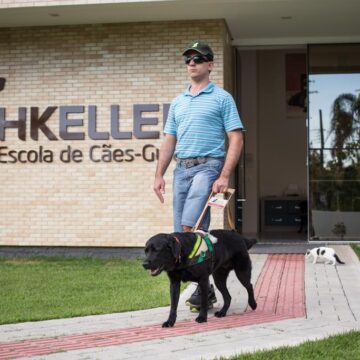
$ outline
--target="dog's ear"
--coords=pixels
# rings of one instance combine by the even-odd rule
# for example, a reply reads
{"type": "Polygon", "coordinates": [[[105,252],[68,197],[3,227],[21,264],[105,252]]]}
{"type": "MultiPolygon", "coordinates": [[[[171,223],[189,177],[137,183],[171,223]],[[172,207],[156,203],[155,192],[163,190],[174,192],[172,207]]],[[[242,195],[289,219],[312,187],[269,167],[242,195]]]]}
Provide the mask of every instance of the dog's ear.
{"type": "Polygon", "coordinates": [[[169,236],[168,238],[168,242],[173,255],[175,259],[179,259],[181,251],[181,248],[179,240],[173,236],[169,236]]]}

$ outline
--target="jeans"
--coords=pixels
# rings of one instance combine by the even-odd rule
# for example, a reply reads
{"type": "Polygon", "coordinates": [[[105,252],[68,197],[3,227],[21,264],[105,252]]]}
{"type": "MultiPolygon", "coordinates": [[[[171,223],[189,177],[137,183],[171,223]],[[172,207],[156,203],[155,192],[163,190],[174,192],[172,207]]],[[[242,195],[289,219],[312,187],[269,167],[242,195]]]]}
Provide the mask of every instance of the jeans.
{"type": "MultiPolygon", "coordinates": [[[[173,206],[174,232],[183,232],[182,224],[193,228],[199,218],[211,192],[214,181],[218,179],[224,164],[224,158],[210,158],[205,163],[194,166],[188,168],[178,163],[174,171],[173,190],[173,206]]],[[[210,210],[209,208],[201,225],[201,229],[207,231],[210,224],[210,210]]]]}

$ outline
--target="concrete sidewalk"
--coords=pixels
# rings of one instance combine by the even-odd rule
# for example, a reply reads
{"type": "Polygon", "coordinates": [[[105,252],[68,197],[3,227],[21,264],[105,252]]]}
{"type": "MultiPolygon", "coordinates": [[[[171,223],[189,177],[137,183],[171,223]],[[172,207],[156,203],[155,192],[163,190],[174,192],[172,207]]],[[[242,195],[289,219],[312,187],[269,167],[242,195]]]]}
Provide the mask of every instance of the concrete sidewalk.
{"type": "Polygon", "coordinates": [[[258,307],[254,312],[247,309],[245,289],[241,286],[232,273],[227,283],[233,300],[227,318],[216,319],[213,314],[221,305],[221,295],[217,294],[219,303],[215,304],[215,309],[209,311],[208,324],[197,324],[194,320],[197,315],[190,312],[183,302],[193,290],[190,285],[180,300],[177,323],[170,329],[161,329],[161,323],[167,319],[169,307],[126,313],[114,314],[0,326],[0,359],[20,358],[45,359],[186,359],[211,359],[222,356],[230,356],[238,353],[271,348],[286,345],[295,345],[307,340],[318,339],[353,329],[360,329],[360,264],[355,254],[349,246],[334,246],[339,256],[347,264],[336,266],[304,262],[303,255],[281,255],[251,254],[253,265],[253,282],[256,286],[256,294],[258,307]]]}

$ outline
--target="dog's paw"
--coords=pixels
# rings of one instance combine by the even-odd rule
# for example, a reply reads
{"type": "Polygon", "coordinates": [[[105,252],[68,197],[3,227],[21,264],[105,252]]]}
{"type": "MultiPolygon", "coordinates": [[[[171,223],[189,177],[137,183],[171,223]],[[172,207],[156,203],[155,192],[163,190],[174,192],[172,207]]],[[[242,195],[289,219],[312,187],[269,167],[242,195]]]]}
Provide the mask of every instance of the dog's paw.
{"type": "Polygon", "coordinates": [[[162,324],[163,329],[164,328],[166,328],[173,327],[175,323],[175,321],[168,321],[170,320],[166,321],[162,324]]]}
{"type": "Polygon", "coordinates": [[[195,319],[196,322],[201,323],[207,322],[207,317],[200,315],[195,319]]]}
{"type": "Polygon", "coordinates": [[[220,311],[222,310],[215,312],[215,317],[222,318],[220,317],[224,317],[226,316],[226,312],[224,311],[220,311]]]}

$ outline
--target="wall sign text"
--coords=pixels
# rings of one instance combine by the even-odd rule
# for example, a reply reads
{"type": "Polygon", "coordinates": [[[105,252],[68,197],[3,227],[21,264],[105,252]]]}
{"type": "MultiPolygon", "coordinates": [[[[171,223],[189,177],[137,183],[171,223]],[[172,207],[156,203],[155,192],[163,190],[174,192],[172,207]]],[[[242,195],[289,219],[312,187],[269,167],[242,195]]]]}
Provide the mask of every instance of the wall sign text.
{"type": "MultiPolygon", "coordinates": [[[[96,163],[128,163],[140,159],[147,162],[152,162],[158,159],[159,149],[152,144],[147,144],[138,150],[132,147],[127,148],[104,143],[91,145],[88,150],[84,151],[72,145],[66,145],[63,149],[55,151],[49,146],[41,145],[36,149],[28,150],[10,147],[2,144],[6,139],[8,131],[16,131],[20,141],[39,141],[39,133],[42,133],[45,138],[51,141],[79,141],[87,139],[104,141],[109,140],[159,139],[160,131],[149,130],[146,126],[159,124],[158,117],[144,116],[144,113],[154,113],[159,112],[160,106],[156,104],[134,104],[133,109],[133,131],[122,131],[119,113],[120,105],[110,105],[109,131],[97,131],[97,105],[88,105],[87,110],[87,117],[85,117],[85,106],[49,106],[40,113],[39,107],[18,107],[18,119],[6,119],[6,108],[0,107],[0,164],[26,164],[63,162],[64,163],[81,163],[87,160],[96,163]],[[55,133],[53,123],[55,110],[59,110],[58,123],[58,133],[55,133]],[[87,131],[83,130],[87,121],[87,131]]],[[[170,104],[163,104],[163,127],[165,124],[170,104]]]]}
{"type": "MultiPolygon", "coordinates": [[[[18,138],[23,141],[27,141],[27,121],[30,121],[30,138],[35,141],[39,141],[39,134],[40,130],[44,134],[46,138],[52,141],[65,140],[83,140],[87,137],[93,140],[103,140],[116,139],[120,140],[136,138],[139,139],[159,139],[159,131],[146,131],[146,125],[158,125],[159,122],[157,117],[143,117],[143,113],[159,112],[159,104],[135,104],[133,107],[133,131],[121,131],[121,127],[119,115],[120,105],[111,105],[110,109],[109,130],[101,132],[97,131],[97,109],[96,105],[88,105],[88,116],[86,120],[80,115],[85,113],[85,106],[49,106],[40,114],[38,107],[30,107],[30,111],[25,107],[18,107],[18,119],[14,120],[6,119],[6,108],[0,107],[0,142],[5,140],[8,129],[17,129],[18,138]],[[55,134],[48,122],[57,109],[59,109],[59,134],[55,134]],[[85,120],[88,122],[88,130],[86,134],[83,129],[85,120]],[[71,118],[75,114],[80,116],[76,119],[71,118]]],[[[163,104],[163,124],[165,124],[169,108],[169,104],[163,104]]]]}

